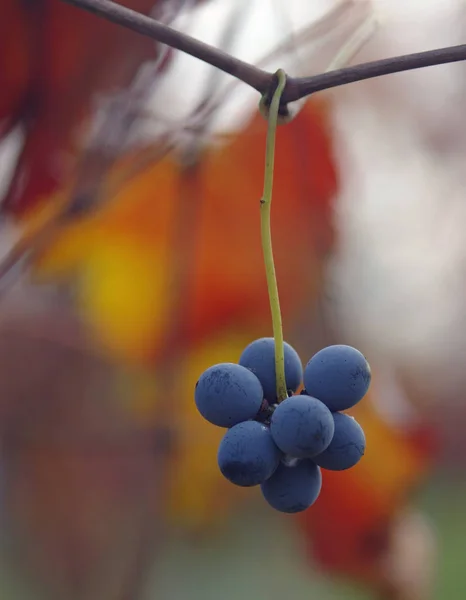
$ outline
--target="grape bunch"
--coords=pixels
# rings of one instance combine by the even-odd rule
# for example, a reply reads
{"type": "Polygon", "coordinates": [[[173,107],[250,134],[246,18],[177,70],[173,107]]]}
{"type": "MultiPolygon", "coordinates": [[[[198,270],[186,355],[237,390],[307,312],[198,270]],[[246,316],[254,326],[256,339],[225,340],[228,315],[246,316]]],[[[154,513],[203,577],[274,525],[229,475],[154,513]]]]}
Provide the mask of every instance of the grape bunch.
{"type": "Polygon", "coordinates": [[[241,355],[239,363],[220,363],[209,368],[200,376],[195,389],[195,403],[200,414],[212,424],[227,429],[218,449],[218,464],[222,475],[233,484],[244,487],[260,486],[264,498],[274,509],[286,513],[300,512],[310,507],[318,497],[322,486],[321,468],[340,472],[355,466],[364,455],[366,442],[363,430],[354,418],[344,413],[358,403],[367,392],[371,379],[371,370],[366,358],[355,348],[344,345],[335,345],[324,348],[311,358],[304,369],[298,354],[288,343],[284,343],[285,377],[288,397],[280,401],[277,397],[275,358],[275,342],[273,338],[261,338],[248,345],[241,355]],[[296,393],[303,383],[305,389],[296,393]]]}

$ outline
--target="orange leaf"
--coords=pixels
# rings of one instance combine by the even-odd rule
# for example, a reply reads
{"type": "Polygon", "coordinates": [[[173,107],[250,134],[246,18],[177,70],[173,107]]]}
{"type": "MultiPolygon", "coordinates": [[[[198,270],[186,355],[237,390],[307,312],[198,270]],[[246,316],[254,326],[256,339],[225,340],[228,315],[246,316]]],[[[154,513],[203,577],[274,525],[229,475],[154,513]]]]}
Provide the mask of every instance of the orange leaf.
{"type": "MultiPolygon", "coordinates": [[[[92,280],[94,299],[91,303],[92,291],[87,285],[86,306],[97,310],[92,319],[104,336],[103,327],[112,328],[110,314],[98,298],[111,296],[110,278],[120,291],[126,277],[128,292],[121,300],[119,317],[114,320],[115,329],[120,327],[123,317],[136,328],[153,331],[152,357],[158,353],[157,342],[163,336],[143,320],[136,320],[137,298],[131,298],[130,289],[135,297],[140,289],[134,275],[148,278],[140,285],[155,290],[168,290],[176,273],[181,277],[182,292],[188,300],[183,304],[184,332],[187,340],[197,340],[215,330],[220,323],[245,318],[254,323],[261,322],[269,331],[269,309],[261,248],[259,202],[262,189],[266,122],[258,115],[245,130],[239,133],[232,143],[221,148],[208,150],[196,170],[185,173],[171,155],[155,164],[129,182],[98,215],[68,230],[42,260],[49,273],[65,268],[64,257],[79,261],[79,247],[86,252],[86,270],[104,260],[105,265],[92,280]],[[144,273],[134,266],[137,260],[149,267],[150,263],[167,265],[163,272],[157,267],[144,273]],[[120,256],[120,246],[133,257],[129,263],[120,256]],[[118,284],[114,278],[118,270],[118,284]]],[[[286,315],[310,303],[308,291],[315,290],[319,283],[322,260],[332,241],[331,201],[336,185],[324,115],[321,108],[309,103],[295,121],[280,129],[277,149],[275,185],[272,213],[274,246],[283,309],[286,315]]],[[[144,340],[145,354],[148,350],[146,332],[133,338],[144,340]]],[[[154,312],[153,321],[162,327],[163,323],[154,312]]],[[[105,338],[115,340],[108,330],[105,338]]],[[[170,327],[170,316],[164,326],[170,327]]]]}

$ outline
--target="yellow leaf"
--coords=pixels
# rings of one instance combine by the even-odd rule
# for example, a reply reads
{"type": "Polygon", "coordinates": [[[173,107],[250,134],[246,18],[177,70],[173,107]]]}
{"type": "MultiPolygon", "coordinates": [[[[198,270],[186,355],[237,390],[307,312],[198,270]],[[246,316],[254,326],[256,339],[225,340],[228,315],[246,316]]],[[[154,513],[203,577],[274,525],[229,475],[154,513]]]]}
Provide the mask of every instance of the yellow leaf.
{"type": "Polygon", "coordinates": [[[114,238],[111,244],[107,243],[94,248],[92,256],[83,267],[80,278],[79,293],[79,303],[84,315],[105,346],[121,358],[130,361],[144,361],[147,356],[159,342],[163,334],[169,300],[166,282],[166,264],[161,256],[146,253],[145,249],[127,240],[114,238]]]}

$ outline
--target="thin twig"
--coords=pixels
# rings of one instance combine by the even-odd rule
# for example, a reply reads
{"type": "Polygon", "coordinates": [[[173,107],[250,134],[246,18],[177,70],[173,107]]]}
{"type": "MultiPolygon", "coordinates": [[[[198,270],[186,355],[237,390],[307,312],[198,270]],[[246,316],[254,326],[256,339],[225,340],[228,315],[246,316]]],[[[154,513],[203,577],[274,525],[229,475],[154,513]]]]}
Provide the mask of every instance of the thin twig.
{"type": "MultiPolygon", "coordinates": [[[[258,68],[266,69],[270,62],[281,57],[292,45],[301,49],[312,40],[317,52],[321,45],[340,28],[343,23],[348,21],[348,8],[352,11],[363,9],[367,13],[363,23],[342,46],[337,55],[325,69],[325,72],[336,69],[343,68],[354,56],[376,27],[377,23],[368,8],[370,1],[355,0],[351,3],[346,0],[340,0],[326,14],[314,22],[292,33],[291,38],[279,44],[254,63],[258,68]]],[[[218,110],[236,90],[241,81],[233,78],[219,91],[211,84],[207,87],[202,100],[190,113],[182,123],[176,116],[171,120],[165,115],[157,114],[153,108],[145,113],[141,110],[139,116],[145,118],[149,122],[157,120],[163,121],[165,126],[169,126],[172,139],[175,133],[187,133],[193,135],[199,132],[199,128],[206,130],[205,124],[207,119],[211,119],[218,110]]],[[[228,142],[232,140],[233,132],[211,132],[208,133],[210,141],[228,142]]],[[[223,50],[228,50],[227,45],[221,44],[223,50]]]]}
{"type": "MultiPolygon", "coordinates": [[[[234,57],[226,52],[204,43],[151,18],[108,0],[62,0],[62,1],[88,11],[94,14],[191,55],[231,75],[254,88],[264,97],[271,98],[273,91],[274,75],[234,57]]],[[[287,114],[286,105],[317,92],[339,86],[389,74],[466,60],[466,44],[384,59],[339,69],[308,77],[297,78],[287,77],[286,86],[281,98],[282,114],[287,114]]],[[[17,244],[0,264],[0,282],[13,271],[18,275],[17,265],[33,247],[37,250],[36,244],[46,243],[48,233],[56,233],[60,218],[60,214],[44,227],[17,244]]]]}
{"type": "Polygon", "coordinates": [[[273,80],[273,75],[262,70],[225,52],[159,22],[152,18],[125,7],[110,0],[62,0],[65,2],[87,11],[153,39],[201,60],[241,80],[261,93],[267,88],[273,80]]]}
{"type": "Polygon", "coordinates": [[[360,64],[305,78],[293,79],[288,79],[288,85],[283,96],[285,103],[295,101],[314,93],[335,87],[368,79],[406,71],[456,62],[466,61],[466,44],[399,56],[360,64]]]}
{"type": "MultiPolygon", "coordinates": [[[[67,3],[89,11],[99,16],[182,51],[207,63],[233,76],[254,88],[263,95],[269,91],[274,80],[272,74],[234,57],[225,52],[164,25],[150,18],[108,0],[61,0],[67,3]]],[[[360,64],[309,77],[299,78],[288,78],[282,98],[283,105],[300,99],[319,91],[367,79],[400,72],[466,60],[466,44],[437,49],[360,64]]]]}

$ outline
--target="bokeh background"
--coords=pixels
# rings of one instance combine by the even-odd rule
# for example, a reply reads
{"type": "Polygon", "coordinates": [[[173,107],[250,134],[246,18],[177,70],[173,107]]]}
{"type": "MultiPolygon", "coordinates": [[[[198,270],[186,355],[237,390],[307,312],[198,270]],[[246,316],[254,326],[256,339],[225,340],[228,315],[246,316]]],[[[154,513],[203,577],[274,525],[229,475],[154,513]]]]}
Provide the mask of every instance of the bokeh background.
{"type": "MultiPolygon", "coordinates": [[[[266,123],[257,112],[257,95],[238,82],[191,58],[57,0],[1,0],[0,15],[0,596],[14,600],[265,599],[292,597],[391,600],[463,600],[466,587],[465,468],[466,244],[463,233],[466,135],[463,126],[466,66],[461,63],[379,78],[319,94],[298,106],[296,119],[279,129],[272,222],[286,341],[297,347],[304,363],[323,345],[349,342],[364,351],[375,373],[370,393],[352,412],[367,432],[367,453],[351,472],[325,473],[322,496],[305,515],[276,515],[254,490],[235,489],[219,475],[215,454],[222,432],[203,422],[194,407],[193,388],[201,372],[215,362],[236,361],[249,341],[272,333],[260,245],[259,200],[262,188],[266,123]]],[[[272,71],[282,66],[290,75],[308,75],[353,63],[464,42],[466,29],[466,5],[459,0],[124,0],[124,4],[272,71]]]]}

